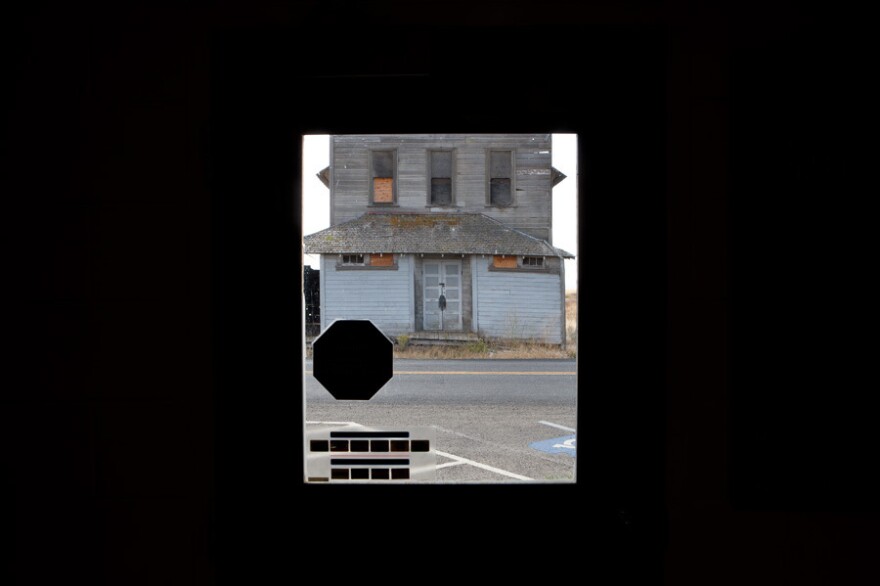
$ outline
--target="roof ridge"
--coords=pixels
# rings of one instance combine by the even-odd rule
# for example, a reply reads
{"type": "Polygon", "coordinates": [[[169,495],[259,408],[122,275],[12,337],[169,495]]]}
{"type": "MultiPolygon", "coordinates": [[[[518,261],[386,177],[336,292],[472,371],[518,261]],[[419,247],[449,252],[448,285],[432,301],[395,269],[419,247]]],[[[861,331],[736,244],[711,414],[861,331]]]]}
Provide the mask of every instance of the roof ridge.
{"type": "Polygon", "coordinates": [[[528,238],[544,244],[554,249],[556,248],[545,239],[541,239],[535,236],[529,234],[518,229],[508,225],[496,219],[486,215],[478,212],[477,214],[482,215],[488,219],[506,228],[517,232],[528,238]]]}

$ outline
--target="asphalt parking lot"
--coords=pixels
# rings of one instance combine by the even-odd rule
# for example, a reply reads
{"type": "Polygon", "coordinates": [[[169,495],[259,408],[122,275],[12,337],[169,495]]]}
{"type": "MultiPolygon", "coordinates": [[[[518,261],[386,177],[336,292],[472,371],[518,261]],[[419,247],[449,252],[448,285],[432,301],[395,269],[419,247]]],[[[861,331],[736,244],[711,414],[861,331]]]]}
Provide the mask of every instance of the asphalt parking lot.
{"type": "Polygon", "coordinates": [[[394,366],[395,376],[369,401],[336,401],[312,375],[310,362],[306,364],[306,432],[316,433],[323,429],[372,430],[412,430],[431,435],[436,465],[432,480],[438,482],[496,483],[503,482],[573,482],[576,474],[576,363],[572,360],[485,360],[415,361],[397,360],[394,366]]]}

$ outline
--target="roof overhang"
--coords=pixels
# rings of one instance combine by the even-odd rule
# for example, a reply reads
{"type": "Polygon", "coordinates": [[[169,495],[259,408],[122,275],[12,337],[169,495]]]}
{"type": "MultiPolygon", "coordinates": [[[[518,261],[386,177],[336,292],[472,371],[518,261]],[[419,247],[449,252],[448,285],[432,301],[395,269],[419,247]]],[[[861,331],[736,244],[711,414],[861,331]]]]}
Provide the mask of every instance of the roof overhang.
{"type": "Polygon", "coordinates": [[[304,253],[311,254],[379,253],[522,255],[575,258],[571,253],[553,246],[546,241],[511,227],[481,213],[415,213],[378,211],[366,213],[354,219],[304,237],[304,253]]]}

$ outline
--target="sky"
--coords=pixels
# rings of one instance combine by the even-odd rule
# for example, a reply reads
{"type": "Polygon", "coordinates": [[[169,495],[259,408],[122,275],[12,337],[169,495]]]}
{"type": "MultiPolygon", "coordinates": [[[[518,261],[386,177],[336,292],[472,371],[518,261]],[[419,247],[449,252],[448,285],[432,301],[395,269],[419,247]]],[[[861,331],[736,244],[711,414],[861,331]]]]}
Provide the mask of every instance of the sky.
{"type": "MultiPolygon", "coordinates": [[[[577,134],[552,134],[552,165],[568,177],[553,188],[552,244],[577,256],[577,134]]],[[[329,227],[329,190],[315,175],[329,165],[329,135],[305,135],[303,139],[303,156],[302,191],[303,195],[302,234],[307,235],[329,227]]],[[[565,260],[566,290],[572,291],[577,290],[577,269],[576,260],[565,260]]],[[[318,257],[314,255],[304,255],[304,264],[317,268],[319,264],[318,257]]]]}

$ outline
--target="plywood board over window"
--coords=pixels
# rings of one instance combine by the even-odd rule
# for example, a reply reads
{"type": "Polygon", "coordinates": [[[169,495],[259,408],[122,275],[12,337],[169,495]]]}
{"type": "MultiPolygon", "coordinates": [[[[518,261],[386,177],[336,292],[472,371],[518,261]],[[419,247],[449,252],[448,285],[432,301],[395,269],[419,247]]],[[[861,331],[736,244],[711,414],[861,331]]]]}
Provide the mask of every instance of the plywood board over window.
{"type": "Polygon", "coordinates": [[[379,203],[393,203],[393,178],[374,178],[374,202],[379,203]]]}
{"type": "Polygon", "coordinates": [[[493,266],[497,268],[517,268],[517,258],[514,256],[508,256],[494,255],[493,266]]]}
{"type": "Polygon", "coordinates": [[[370,266],[393,266],[393,254],[386,254],[382,255],[378,254],[370,254],[370,266]]]}
{"type": "Polygon", "coordinates": [[[389,151],[372,151],[371,155],[372,161],[372,169],[371,167],[373,185],[372,202],[382,204],[391,204],[395,203],[394,184],[396,161],[396,151],[387,150],[389,151]]]}

